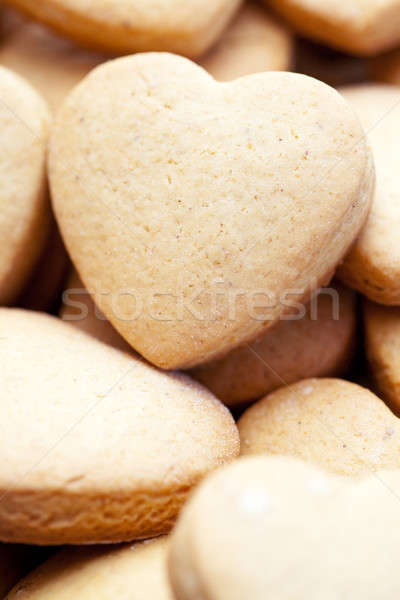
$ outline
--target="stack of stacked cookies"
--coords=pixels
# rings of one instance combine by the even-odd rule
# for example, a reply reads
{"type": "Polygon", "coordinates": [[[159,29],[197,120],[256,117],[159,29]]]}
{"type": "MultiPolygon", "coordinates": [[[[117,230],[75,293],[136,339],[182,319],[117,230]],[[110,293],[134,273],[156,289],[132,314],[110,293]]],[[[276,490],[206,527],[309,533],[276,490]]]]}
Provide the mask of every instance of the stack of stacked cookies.
{"type": "Polygon", "coordinates": [[[400,132],[400,0],[213,0],[4,0],[0,14],[0,173],[3,183],[0,197],[0,600],[269,600],[394,600],[400,593],[395,554],[400,545],[400,241],[400,179],[395,158],[400,132]]]}

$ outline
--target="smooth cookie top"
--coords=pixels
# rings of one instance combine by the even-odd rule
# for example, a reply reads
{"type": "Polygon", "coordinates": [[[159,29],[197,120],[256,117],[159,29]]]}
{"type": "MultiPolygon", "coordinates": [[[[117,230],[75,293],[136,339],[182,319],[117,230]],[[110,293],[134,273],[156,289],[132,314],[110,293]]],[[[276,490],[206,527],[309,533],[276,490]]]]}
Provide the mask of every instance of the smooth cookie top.
{"type": "Polygon", "coordinates": [[[266,331],[286,309],[282,297],[295,287],[303,301],[313,288],[326,282],[358,233],[368,213],[374,175],[370,156],[359,121],[340,95],[326,85],[302,75],[287,73],[267,73],[252,75],[230,83],[219,83],[187,59],[167,54],[143,54],[112,61],[95,69],[71,94],[59,113],[50,145],[50,177],[54,207],[67,247],[86,287],[102,297],[102,310],[115,327],[140,354],[163,368],[190,367],[216,357],[266,331]]]}
{"type": "Polygon", "coordinates": [[[337,474],[358,477],[383,469],[394,469],[400,467],[400,421],[377,396],[368,390],[350,382],[337,379],[308,379],[289,386],[284,386],[253,405],[243,414],[238,423],[242,446],[241,452],[245,455],[252,454],[283,455],[301,459],[337,474]]]}
{"type": "Polygon", "coordinates": [[[178,600],[267,600],[287,600],[305,598],[347,598],[375,600],[391,600],[400,594],[400,580],[397,569],[397,549],[400,542],[399,513],[400,473],[398,469],[354,482],[326,474],[299,461],[281,458],[257,457],[238,461],[208,478],[193,495],[184,509],[172,538],[169,565],[173,588],[178,600]]]}

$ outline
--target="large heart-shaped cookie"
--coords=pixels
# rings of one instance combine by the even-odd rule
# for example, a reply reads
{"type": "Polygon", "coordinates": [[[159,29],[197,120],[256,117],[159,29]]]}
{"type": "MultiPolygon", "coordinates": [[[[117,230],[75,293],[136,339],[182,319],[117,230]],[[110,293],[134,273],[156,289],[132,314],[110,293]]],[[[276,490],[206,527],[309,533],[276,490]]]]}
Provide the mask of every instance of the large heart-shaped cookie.
{"type": "Polygon", "coordinates": [[[97,68],[74,90],[58,114],[50,149],[50,176],[55,212],[70,254],[86,286],[105,315],[130,344],[152,362],[164,368],[187,367],[209,360],[259,335],[289,310],[293,298],[305,300],[314,286],[327,281],[356,236],[367,215],[374,178],[370,154],[360,125],[352,110],[336,91],[317,81],[301,75],[285,73],[256,74],[228,83],[218,83],[201,68],[183,58],[166,54],[142,54],[113,61],[97,68]]]}

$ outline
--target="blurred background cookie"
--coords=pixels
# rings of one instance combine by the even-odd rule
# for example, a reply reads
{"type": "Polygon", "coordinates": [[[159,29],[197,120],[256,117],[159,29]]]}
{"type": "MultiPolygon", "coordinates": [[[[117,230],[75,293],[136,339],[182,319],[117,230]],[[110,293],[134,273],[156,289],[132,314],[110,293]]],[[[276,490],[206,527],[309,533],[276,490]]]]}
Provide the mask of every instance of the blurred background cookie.
{"type": "Polygon", "coordinates": [[[198,63],[211,73],[217,80],[226,81],[257,72],[270,71],[283,71],[290,70],[293,58],[293,37],[290,31],[264,8],[252,0],[249,0],[244,4],[217,43],[198,63]]]}
{"type": "Polygon", "coordinates": [[[373,152],[376,171],[376,187],[371,211],[363,230],[338,271],[338,276],[348,285],[358,290],[375,302],[390,305],[400,305],[400,248],[398,231],[400,231],[400,173],[397,167],[397,152],[400,135],[400,88],[393,86],[367,84],[359,86],[342,88],[341,93],[355,109],[362,123],[373,152]]]}
{"type": "Polygon", "coordinates": [[[228,406],[232,406],[259,398],[277,388],[307,377],[328,376],[343,374],[349,368],[356,346],[356,299],[354,293],[340,285],[332,288],[323,289],[316,295],[311,304],[279,321],[269,332],[257,340],[231,352],[224,358],[201,366],[191,371],[191,375],[208,388],[228,406]]]}
{"type": "Polygon", "coordinates": [[[184,0],[115,0],[106,3],[95,0],[44,0],[34,3],[30,0],[6,0],[7,4],[22,10],[31,17],[52,27],[59,32],[87,47],[118,54],[127,54],[146,51],[166,51],[191,56],[198,56],[207,50],[219,37],[240,4],[240,0],[184,0]]]}

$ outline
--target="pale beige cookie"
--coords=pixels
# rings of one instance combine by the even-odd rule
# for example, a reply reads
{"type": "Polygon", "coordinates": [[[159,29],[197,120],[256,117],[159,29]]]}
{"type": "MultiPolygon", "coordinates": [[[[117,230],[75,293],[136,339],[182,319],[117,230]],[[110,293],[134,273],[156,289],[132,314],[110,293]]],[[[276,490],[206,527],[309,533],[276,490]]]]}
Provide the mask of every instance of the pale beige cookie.
{"type": "Polygon", "coordinates": [[[1,419],[5,423],[0,440],[1,467],[0,472],[0,540],[41,544],[88,543],[125,541],[167,532],[171,527],[190,489],[208,472],[235,458],[239,451],[238,432],[229,411],[202,387],[181,375],[162,373],[133,357],[100,343],[58,319],[42,314],[10,309],[0,309],[0,379],[2,386],[1,419]]]}
{"type": "MultiPolygon", "coordinates": [[[[53,110],[57,109],[69,91],[94,67],[108,59],[106,56],[83,50],[72,43],[58,36],[42,25],[28,20],[22,17],[14,17],[12,26],[6,28],[6,32],[0,42],[0,64],[16,72],[27,79],[43,96],[53,110]]],[[[14,15],[9,15],[10,9],[3,13],[0,17],[10,21],[14,15]]]]}
{"type": "Polygon", "coordinates": [[[400,470],[385,472],[355,482],[324,473],[302,462],[281,458],[258,457],[243,459],[212,475],[196,490],[183,511],[171,540],[169,571],[176,600],[301,600],[305,599],[322,600],[392,600],[400,595],[397,552],[400,542],[399,514],[400,470]]]}
{"type": "Polygon", "coordinates": [[[84,287],[76,271],[74,269],[68,278],[63,295],[59,316],[65,321],[75,326],[82,331],[91,335],[102,342],[125,352],[133,352],[131,347],[118,333],[104,316],[98,308],[89,293],[84,287]]]}
{"type": "Polygon", "coordinates": [[[293,73],[262,73],[228,83],[218,83],[202,69],[182,57],[159,53],[138,55],[112,61],[95,69],[71,94],[58,114],[50,150],[50,175],[54,208],[66,245],[87,289],[104,298],[102,309],[112,324],[131,345],[148,360],[164,368],[188,368],[217,357],[265,332],[286,310],[285,297],[294,293],[298,300],[307,300],[312,289],[327,283],[364,222],[369,209],[374,176],[370,153],[355,115],[338,93],[318,81],[293,73]]]}
{"type": "Polygon", "coordinates": [[[2,181],[0,195],[0,304],[7,304],[14,300],[21,291],[29,276],[45,244],[49,228],[50,214],[47,195],[45,168],[45,158],[50,119],[45,103],[27,82],[7,69],[0,67],[0,129],[1,133],[0,146],[0,160],[2,181]]]}
{"type": "Polygon", "coordinates": [[[379,390],[397,413],[400,411],[400,308],[392,308],[380,306],[366,301],[364,309],[365,339],[367,356],[371,365],[374,378],[379,390]]]}
{"type": "Polygon", "coordinates": [[[340,91],[348,101],[353,105],[363,124],[372,148],[376,169],[376,188],[371,211],[366,224],[356,242],[338,272],[339,277],[348,285],[357,289],[376,302],[389,305],[400,305],[400,247],[399,240],[400,220],[400,172],[397,166],[397,150],[400,133],[400,88],[393,86],[367,84],[359,86],[344,88],[340,91]]]}
{"type": "Polygon", "coordinates": [[[241,0],[168,0],[112,0],[112,2],[101,0],[41,0],[37,3],[30,0],[5,0],[8,5],[21,9],[31,17],[52,27],[57,31],[79,42],[85,46],[99,50],[122,54],[147,51],[167,51],[190,56],[197,56],[206,51],[218,38],[240,4],[241,0]]]}
{"type": "Polygon", "coordinates": [[[297,30],[306,36],[338,49],[352,54],[364,56],[374,55],[394,47],[400,43],[400,0],[263,0],[267,5],[272,7],[282,16],[297,30]]]}
{"type": "Polygon", "coordinates": [[[173,600],[168,579],[166,562],[167,558],[168,540],[164,537],[127,546],[84,548],[71,548],[58,553],[19,583],[7,597],[7,600],[113,600],[117,599],[152,600],[173,600]]]}
{"type": "Polygon", "coordinates": [[[350,382],[337,379],[308,379],[292,385],[283,387],[267,396],[251,407],[243,414],[238,423],[242,447],[241,451],[243,455],[252,454],[284,455],[302,459],[338,474],[350,476],[360,476],[383,469],[400,468],[400,421],[377,396],[368,390],[350,382]]]}
{"type": "Polygon", "coordinates": [[[372,77],[378,81],[389,84],[400,85],[400,50],[397,49],[377,57],[370,61],[370,68],[372,77]]]}
{"type": "Polygon", "coordinates": [[[57,227],[52,218],[52,230],[41,256],[33,272],[31,277],[16,304],[20,307],[32,310],[47,311],[51,311],[56,308],[60,297],[63,285],[68,274],[69,259],[57,227]]]}
{"type": "Polygon", "coordinates": [[[294,313],[286,316],[286,320],[278,322],[269,332],[257,340],[233,351],[223,358],[192,370],[191,375],[207,387],[228,406],[259,398],[277,388],[304,378],[338,375],[343,373],[349,365],[356,346],[356,299],[354,293],[340,285],[335,287],[324,289],[312,301],[307,307],[297,308],[294,313]]]}
{"type": "Polygon", "coordinates": [[[200,60],[199,64],[218,80],[227,81],[249,74],[266,71],[285,71],[290,69],[292,63],[293,43],[293,36],[287,28],[273,17],[261,6],[249,0],[244,5],[216,45],[200,60]]]}

